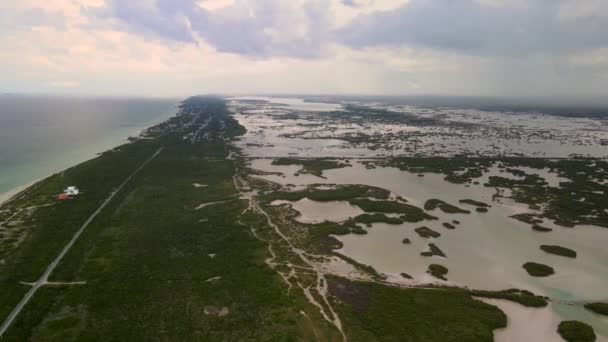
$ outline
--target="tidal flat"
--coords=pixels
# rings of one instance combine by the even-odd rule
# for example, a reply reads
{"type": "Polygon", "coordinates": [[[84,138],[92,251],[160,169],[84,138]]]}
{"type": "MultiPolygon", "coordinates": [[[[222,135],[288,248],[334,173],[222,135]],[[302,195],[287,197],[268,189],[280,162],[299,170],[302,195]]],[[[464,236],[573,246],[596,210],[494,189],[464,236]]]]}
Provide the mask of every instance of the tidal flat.
{"type": "MultiPolygon", "coordinates": [[[[474,109],[424,108],[413,106],[391,106],[375,103],[337,101],[343,107],[321,112],[284,106],[278,110],[271,104],[281,99],[267,98],[254,105],[235,99],[230,102],[237,118],[248,132],[237,141],[250,168],[268,173],[254,176],[279,185],[283,191],[298,191],[317,184],[335,185],[358,184],[387,189],[392,199],[425,209],[426,213],[439,219],[393,224],[382,222],[359,225],[366,232],[332,235],[338,242],[335,251],[361,264],[371,267],[389,282],[406,286],[446,285],[473,289],[497,291],[514,288],[528,290],[548,298],[552,302],[548,307],[534,311],[516,309],[521,305],[493,299],[512,318],[513,326],[494,336],[503,342],[514,336],[526,336],[526,329],[532,329],[536,316],[540,325],[553,331],[535,332],[531,336],[545,336],[548,341],[557,337],[557,322],[566,319],[579,319],[593,326],[600,341],[608,337],[608,320],[585,313],[582,304],[592,301],[606,301],[605,289],[608,285],[608,253],[603,242],[608,234],[608,169],[604,144],[608,136],[607,120],[599,118],[575,119],[538,113],[492,112],[474,109]],[[298,172],[303,166],[274,163],[277,158],[308,159],[333,160],[337,163],[348,163],[349,167],[324,169],[317,176],[298,172]],[[555,275],[542,278],[532,277],[521,266],[526,263],[546,264],[555,270],[555,275]],[[566,247],[577,252],[576,259],[542,251],[541,245],[566,247]],[[430,264],[440,264],[449,270],[447,280],[438,279],[426,273],[430,264]],[[419,255],[428,249],[429,236],[446,257],[419,255]],[[415,230],[423,226],[441,235],[421,236],[415,230]],[[531,218],[529,222],[519,220],[513,215],[531,218]]],[[[319,205],[316,219],[344,223],[345,217],[333,221],[331,207],[319,205]]],[[[398,213],[381,212],[394,216],[398,213]]]]}

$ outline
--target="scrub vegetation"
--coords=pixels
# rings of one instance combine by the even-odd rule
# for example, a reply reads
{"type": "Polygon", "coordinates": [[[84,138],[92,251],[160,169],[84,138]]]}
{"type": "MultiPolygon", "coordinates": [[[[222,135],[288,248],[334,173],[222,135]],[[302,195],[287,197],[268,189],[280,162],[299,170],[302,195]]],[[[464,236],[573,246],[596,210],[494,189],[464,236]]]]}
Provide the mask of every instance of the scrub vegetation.
{"type": "Polygon", "coordinates": [[[430,199],[425,202],[424,207],[425,210],[433,210],[437,208],[441,209],[443,212],[452,214],[459,213],[465,214],[469,214],[470,212],[469,210],[465,210],[450,204],[438,199],[430,199]]]}
{"type": "Polygon", "coordinates": [[[435,256],[446,257],[447,257],[443,251],[433,243],[429,243],[428,246],[429,250],[427,251],[421,252],[420,255],[427,257],[435,256]]]}
{"type": "MultiPolygon", "coordinates": [[[[595,225],[608,228],[608,212],[605,207],[608,200],[608,161],[591,158],[551,159],[519,157],[478,157],[474,158],[458,157],[447,158],[441,157],[408,158],[397,157],[371,163],[378,166],[391,166],[414,173],[440,173],[445,175],[445,180],[457,184],[475,184],[475,180],[487,173],[492,165],[499,165],[509,172],[522,178],[515,179],[492,175],[488,177],[488,182],[482,185],[489,187],[510,189],[512,193],[509,197],[518,202],[540,210],[538,216],[550,219],[556,224],[566,227],[573,227],[577,225],[595,225]],[[552,186],[543,178],[535,174],[530,174],[518,169],[520,167],[542,170],[546,170],[569,181],[559,183],[559,187],[552,186]]],[[[530,214],[519,214],[512,217],[519,219],[526,219],[526,223],[537,224],[543,222],[535,219],[529,220],[525,216],[537,216],[530,214]]],[[[472,200],[461,200],[460,202],[481,207],[472,200]]]]}
{"type": "Polygon", "coordinates": [[[461,341],[493,341],[493,329],[505,327],[507,322],[505,314],[495,307],[474,299],[467,292],[457,289],[431,289],[399,288],[372,283],[351,281],[337,277],[330,277],[329,282],[329,291],[338,301],[337,309],[349,331],[349,341],[444,341],[452,342],[461,341]]]}
{"type": "Polygon", "coordinates": [[[434,220],[438,218],[428,214],[421,209],[415,206],[395,201],[389,201],[373,200],[365,198],[358,198],[348,201],[353,205],[360,207],[364,212],[389,213],[403,214],[400,219],[407,222],[418,222],[424,220],[434,220]]]}
{"type": "Polygon", "coordinates": [[[549,266],[543,264],[532,262],[526,262],[522,267],[527,271],[529,275],[536,277],[546,277],[554,274],[555,272],[553,268],[549,266]]]}
{"type": "Polygon", "coordinates": [[[565,341],[570,342],[592,342],[596,340],[596,336],[593,328],[589,325],[579,321],[571,320],[569,321],[562,321],[559,325],[557,330],[560,335],[565,341]]]}
{"type": "MultiPolygon", "coordinates": [[[[161,146],[164,150],[120,191],[79,238],[48,280],[74,283],[42,287],[4,336],[3,341],[45,340],[50,341],[126,340],[167,341],[242,341],[493,341],[493,330],[506,327],[506,315],[497,308],[473,297],[506,299],[529,307],[545,307],[549,300],[525,290],[486,291],[426,284],[401,287],[388,283],[392,278],[371,267],[336,251],[343,246],[337,236],[349,234],[368,234],[364,226],[382,223],[395,225],[439,219],[424,211],[437,209],[453,215],[471,212],[439,199],[428,200],[422,209],[382,188],[363,185],[312,184],[300,191],[259,178],[265,174],[251,169],[231,141],[245,131],[229,114],[223,99],[195,96],[183,102],[177,116],[148,130],[145,139],[138,139],[37,183],[0,208],[0,220],[15,223],[4,230],[0,242],[0,313],[5,317],[29,288],[19,282],[35,281],[85,220],[129,174],[161,146]],[[300,223],[294,220],[298,213],[288,205],[270,205],[275,200],[297,201],[306,198],[318,202],[345,201],[366,212],[343,222],[300,223]],[[55,195],[70,185],[77,185],[84,192],[70,201],[56,202],[55,195]]],[[[449,182],[466,186],[482,186],[479,178],[497,163],[522,179],[491,178],[485,186],[511,188],[514,200],[536,206],[535,214],[519,214],[515,218],[537,227],[545,218],[566,226],[606,222],[606,216],[598,211],[605,196],[595,186],[607,179],[602,163],[531,160],[524,158],[387,158],[363,162],[367,167],[392,166],[418,174],[441,173],[449,182]],[[549,185],[540,178],[516,169],[520,166],[547,168],[572,181],[567,193],[549,185]],[[565,208],[569,196],[579,200],[580,208],[565,208]],[[577,175],[575,170],[582,165],[585,175],[577,175]]],[[[300,165],[299,173],[322,177],[325,170],[349,167],[351,163],[338,159],[276,158],[273,165],[300,165]]],[[[401,113],[377,110],[373,119],[382,122],[413,119],[401,113]]],[[[523,267],[534,277],[554,274],[550,266],[528,262],[523,267]]],[[[432,263],[426,272],[438,279],[447,280],[448,268],[432,263]]],[[[421,224],[415,231],[422,238],[438,238],[441,234],[421,224]]],[[[491,205],[465,198],[458,202],[480,212],[491,205]]],[[[421,255],[447,257],[439,247],[431,242],[421,255]]],[[[369,113],[370,109],[348,104],[348,115],[369,113]]],[[[606,312],[600,302],[585,306],[595,312],[606,312]]],[[[442,226],[452,230],[460,222],[446,219],[442,226]]],[[[367,137],[353,135],[347,139],[363,142],[367,137]]],[[[565,334],[585,329],[566,327],[565,334]]],[[[383,137],[375,137],[377,146],[381,148],[383,137]]],[[[329,112],[327,116],[340,117],[341,112],[329,112]]],[[[407,273],[401,273],[402,280],[413,278],[407,273]]],[[[408,237],[401,239],[402,244],[412,244],[408,237]]]]}
{"type": "Polygon", "coordinates": [[[553,245],[542,245],[541,244],[540,249],[548,253],[562,256],[572,258],[576,258],[577,254],[576,251],[564,247],[553,245]]]}
{"type": "Polygon", "coordinates": [[[421,226],[423,227],[416,228],[415,231],[418,235],[424,238],[436,238],[440,236],[441,236],[441,234],[425,226],[421,226]]]}
{"type": "Polygon", "coordinates": [[[596,302],[592,303],[588,303],[584,305],[585,308],[591,311],[601,315],[608,316],[608,303],[596,302]]]}
{"type": "Polygon", "coordinates": [[[323,171],[327,170],[348,167],[352,166],[349,164],[334,160],[320,159],[306,159],[284,158],[280,158],[273,160],[272,165],[298,165],[302,167],[298,173],[305,174],[311,174],[321,178],[323,178],[323,171]]]}
{"type": "Polygon", "coordinates": [[[430,264],[428,268],[427,273],[428,273],[437,278],[442,280],[446,280],[447,282],[447,278],[444,276],[448,273],[448,269],[444,266],[439,264],[430,264]]]}
{"type": "Polygon", "coordinates": [[[4,318],[28,288],[18,281],[34,281],[79,227],[111,191],[160,146],[165,149],[137,175],[110,203],[84,232],[51,276],[50,281],[87,283],[42,287],[3,337],[3,341],[45,340],[52,341],[115,340],[181,341],[272,340],[289,340],[296,336],[326,335],[329,339],[336,332],[323,322],[302,297],[289,295],[275,273],[264,264],[265,246],[239,222],[239,214],[248,207],[246,202],[234,198],[237,193],[233,183],[234,162],[226,158],[230,149],[223,140],[243,131],[227,114],[223,101],[211,98],[192,98],[182,104],[180,115],[165,124],[166,133],[155,139],[143,139],[121,147],[45,180],[28,195],[10,205],[25,205],[29,198],[46,198],[54,204],[53,196],[67,185],[77,185],[84,193],[71,200],[38,209],[31,217],[35,225],[16,252],[8,257],[0,276],[0,312],[4,318]],[[221,204],[194,210],[199,204],[227,200],[221,204]],[[211,307],[223,308],[221,317],[208,313],[211,307]],[[192,186],[194,182],[210,185],[199,189],[192,186]],[[208,114],[195,115],[204,105],[208,114]],[[299,310],[308,311],[312,321],[303,316],[299,310]],[[206,128],[195,134],[205,121],[206,128]]]}
{"type": "Polygon", "coordinates": [[[517,289],[507,289],[509,290],[495,291],[473,290],[472,293],[474,296],[481,297],[508,300],[523,305],[527,307],[544,307],[548,305],[548,301],[546,297],[536,295],[530,291],[517,289]]]}

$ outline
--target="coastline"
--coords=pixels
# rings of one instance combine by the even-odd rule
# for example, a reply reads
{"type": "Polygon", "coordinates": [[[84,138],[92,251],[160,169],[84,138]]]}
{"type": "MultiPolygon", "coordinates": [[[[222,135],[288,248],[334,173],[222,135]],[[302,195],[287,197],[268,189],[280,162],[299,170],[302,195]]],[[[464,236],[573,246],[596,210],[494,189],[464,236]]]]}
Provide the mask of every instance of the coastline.
{"type": "Polygon", "coordinates": [[[40,179],[36,180],[30,182],[16,187],[8,191],[1,193],[0,194],[0,207],[11,200],[14,197],[23,191],[27,189],[39,181],[47,177],[45,177],[40,179]]]}
{"type": "Polygon", "coordinates": [[[0,193],[0,208],[21,192],[25,191],[33,185],[59,172],[87,161],[97,158],[102,153],[120,146],[131,143],[128,138],[133,137],[140,137],[149,129],[167,120],[176,114],[177,105],[181,102],[176,102],[167,113],[169,115],[156,118],[147,123],[144,127],[134,130],[133,134],[130,134],[114,144],[107,146],[101,151],[94,152],[89,156],[82,159],[70,161],[61,167],[51,170],[45,175],[16,186],[6,191],[0,193]]]}

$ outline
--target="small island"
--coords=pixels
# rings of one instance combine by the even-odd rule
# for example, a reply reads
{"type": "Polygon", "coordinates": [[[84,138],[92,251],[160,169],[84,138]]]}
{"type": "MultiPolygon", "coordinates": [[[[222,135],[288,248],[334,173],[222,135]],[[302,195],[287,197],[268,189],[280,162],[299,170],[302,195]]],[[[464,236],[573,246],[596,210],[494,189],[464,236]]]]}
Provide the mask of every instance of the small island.
{"type": "Polygon", "coordinates": [[[585,323],[578,321],[570,320],[572,321],[563,321],[559,324],[558,328],[558,332],[563,339],[569,342],[592,342],[596,340],[596,336],[594,331],[592,327],[585,323]]]}
{"type": "Polygon", "coordinates": [[[584,305],[586,309],[598,314],[606,316],[608,316],[608,303],[596,302],[592,303],[588,303],[584,305]]]}
{"type": "Polygon", "coordinates": [[[541,244],[540,249],[548,253],[571,258],[576,258],[577,254],[575,251],[568,248],[563,247],[555,245],[542,245],[541,244]]]}
{"type": "Polygon", "coordinates": [[[548,232],[553,231],[551,230],[553,229],[549,228],[536,224],[532,225],[532,227],[533,231],[544,232],[548,232]]]}
{"type": "Polygon", "coordinates": [[[536,277],[546,277],[554,274],[555,272],[553,268],[549,266],[543,264],[532,262],[526,262],[522,267],[527,271],[529,275],[536,277]]]}
{"type": "Polygon", "coordinates": [[[443,226],[448,229],[455,229],[456,227],[452,224],[448,222],[446,222],[442,223],[443,226]]]}
{"type": "Polygon", "coordinates": [[[444,266],[439,264],[430,264],[428,268],[427,273],[428,273],[437,278],[442,280],[447,281],[447,278],[444,276],[448,273],[448,269],[444,266]]]}
{"type": "Polygon", "coordinates": [[[427,257],[435,256],[447,257],[443,251],[433,243],[429,243],[428,245],[429,249],[428,251],[421,252],[420,255],[427,257]]]}
{"type": "Polygon", "coordinates": [[[427,238],[436,238],[440,236],[441,236],[441,234],[425,226],[421,226],[423,227],[416,228],[415,231],[420,237],[427,238]]]}
{"type": "Polygon", "coordinates": [[[445,202],[445,201],[438,199],[430,199],[425,202],[424,207],[425,210],[434,210],[438,208],[444,212],[446,213],[455,214],[455,213],[470,214],[469,210],[462,209],[458,207],[445,202]]]}

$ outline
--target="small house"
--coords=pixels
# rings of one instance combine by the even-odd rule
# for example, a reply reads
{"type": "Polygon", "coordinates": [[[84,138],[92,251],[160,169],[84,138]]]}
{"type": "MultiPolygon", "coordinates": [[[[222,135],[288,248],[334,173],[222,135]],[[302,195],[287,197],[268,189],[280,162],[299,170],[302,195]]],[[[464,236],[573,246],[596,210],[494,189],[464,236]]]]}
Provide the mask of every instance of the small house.
{"type": "Polygon", "coordinates": [[[64,193],[68,195],[69,196],[75,196],[79,194],[79,189],[78,189],[74,186],[69,186],[65,191],[64,189],[64,193]]]}

